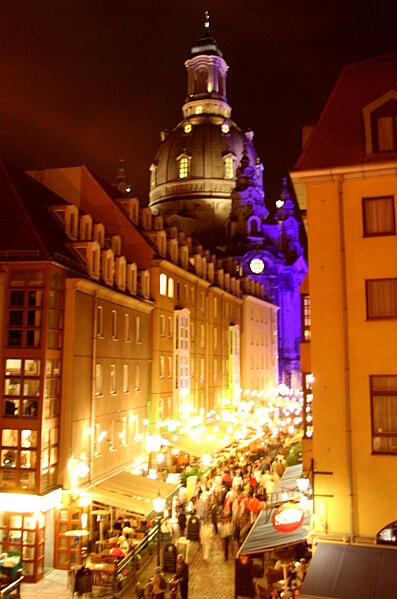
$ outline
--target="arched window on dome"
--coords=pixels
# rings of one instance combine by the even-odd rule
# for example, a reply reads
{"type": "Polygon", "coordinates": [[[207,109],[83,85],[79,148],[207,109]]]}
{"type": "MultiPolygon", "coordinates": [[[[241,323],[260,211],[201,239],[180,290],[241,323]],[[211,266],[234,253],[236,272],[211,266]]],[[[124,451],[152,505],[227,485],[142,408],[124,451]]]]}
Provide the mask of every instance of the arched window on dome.
{"type": "Polygon", "coordinates": [[[235,162],[234,158],[231,154],[227,154],[229,155],[224,156],[224,175],[226,179],[233,179],[235,175],[235,162]]]}
{"type": "Polygon", "coordinates": [[[151,171],[150,178],[150,186],[152,190],[157,184],[157,165],[153,164],[150,167],[150,173],[151,171]]]}
{"type": "Polygon", "coordinates": [[[184,154],[180,155],[177,159],[179,163],[179,178],[182,179],[188,178],[190,175],[190,163],[191,157],[184,153],[184,154]]]}

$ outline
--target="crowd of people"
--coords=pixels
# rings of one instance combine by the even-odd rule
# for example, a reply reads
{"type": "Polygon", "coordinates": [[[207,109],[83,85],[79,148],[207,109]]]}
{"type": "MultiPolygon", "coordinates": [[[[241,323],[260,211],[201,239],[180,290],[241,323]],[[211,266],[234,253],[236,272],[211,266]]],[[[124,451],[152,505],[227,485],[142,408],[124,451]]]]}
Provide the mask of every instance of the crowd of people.
{"type": "MultiPolygon", "coordinates": [[[[266,442],[259,440],[246,450],[230,456],[218,467],[208,471],[193,485],[189,486],[189,493],[180,493],[173,511],[176,517],[166,517],[161,526],[162,542],[180,545],[181,541],[199,541],[205,561],[211,559],[217,537],[221,539],[223,559],[227,560],[237,552],[261,510],[265,509],[269,498],[285,470],[288,450],[283,444],[283,438],[266,442]]],[[[183,599],[188,598],[188,564],[190,560],[187,548],[187,555],[177,555],[177,571],[173,580],[179,587],[179,596],[183,599]]],[[[302,560],[299,564],[297,578],[301,585],[304,576],[306,564],[302,560]]],[[[163,599],[165,591],[155,584],[152,597],[163,599]]],[[[272,598],[279,596],[275,586],[270,590],[272,598]]],[[[170,597],[177,597],[176,586],[173,593],[170,597]]],[[[161,573],[156,571],[153,580],[161,573]]]]}

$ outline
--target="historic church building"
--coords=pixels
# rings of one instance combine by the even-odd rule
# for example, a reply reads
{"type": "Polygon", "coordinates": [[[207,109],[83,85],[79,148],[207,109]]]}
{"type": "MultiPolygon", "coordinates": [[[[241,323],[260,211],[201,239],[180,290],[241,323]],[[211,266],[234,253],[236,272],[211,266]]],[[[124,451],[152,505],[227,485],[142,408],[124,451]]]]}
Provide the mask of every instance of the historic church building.
{"type": "Polygon", "coordinates": [[[302,239],[303,229],[297,208],[289,193],[287,179],[283,183],[283,188],[275,208],[266,205],[263,181],[263,166],[256,152],[253,141],[254,134],[251,129],[244,131],[231,119],[232,109],[227,100],[226,85],[228,66],[217,43],[211,35],[207,13],[203,37],[191,48],[191,55],[185,63],[187,71],[187,96],[182,108],[183,119],[172,129],[161,132],[161,145],[150,168],[151,173],[149,205],[153,215],[161,215],[168,226],[176,226],[196,240],[201,241],[220,257],[237,258],[241,275],[253,278],[264,285],[267,299],[279,307],[279,363],[280,381],[292,386],[300,386],[299,361],[299,345],[301,338],[301,311],[299,287],[307,271],[307,265],[302,239]]]}

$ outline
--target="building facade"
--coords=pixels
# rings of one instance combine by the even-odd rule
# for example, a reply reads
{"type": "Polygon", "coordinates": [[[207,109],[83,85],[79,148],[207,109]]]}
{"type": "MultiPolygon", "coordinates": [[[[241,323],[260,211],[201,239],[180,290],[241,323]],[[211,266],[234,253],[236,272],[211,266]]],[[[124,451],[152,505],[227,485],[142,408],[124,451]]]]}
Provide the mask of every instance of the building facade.
{"type": "Polygon", "coordinates": [[[394,341],[397,330],[396,260],[397,252],[395,210],[397,187],[396,161],[397,157],[397,53],[345,67],[291,175],[301,208],[307,212],[308,237],[310,261],[310,288],[303,289],[305,295],[310,294],[311,332],[311,370],[314,376],[313,391],[314,434],[313,439],[315,517],[313,537],[357,542],[361,541],[395,543],[393,528],[396,520],[394,469],[397,457],[396,384],[397,380],[394,341]]]}

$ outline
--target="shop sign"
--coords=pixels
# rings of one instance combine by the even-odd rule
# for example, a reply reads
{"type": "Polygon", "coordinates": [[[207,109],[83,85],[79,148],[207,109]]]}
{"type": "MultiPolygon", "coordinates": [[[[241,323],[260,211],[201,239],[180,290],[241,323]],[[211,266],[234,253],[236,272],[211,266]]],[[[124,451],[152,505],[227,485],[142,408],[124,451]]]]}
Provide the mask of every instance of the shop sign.
{"type": "Polygon", "coordinates": [[[272,517],[272,522],[275,529],[280,532],[284,533],[288,533],[292,532],[296,530],[303,524],[304,518],[304,512],[298,505],[294,504],[288,503],[275,510],[272,517]]]}

